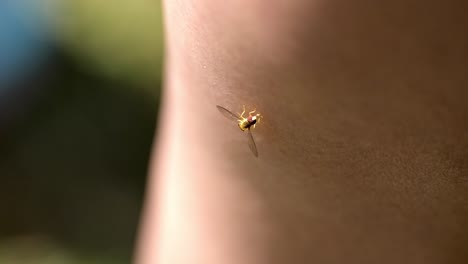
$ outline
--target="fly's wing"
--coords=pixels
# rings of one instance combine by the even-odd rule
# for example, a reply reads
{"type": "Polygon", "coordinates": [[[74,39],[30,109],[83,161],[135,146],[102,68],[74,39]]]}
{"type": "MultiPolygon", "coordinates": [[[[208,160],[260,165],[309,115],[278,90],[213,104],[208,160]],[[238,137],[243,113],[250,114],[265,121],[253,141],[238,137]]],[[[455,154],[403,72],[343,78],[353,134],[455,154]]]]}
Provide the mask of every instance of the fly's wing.
{"type": "Polygon", "coordinates": [[[222,114],[229,119],[233,120],[234,121],[238,121],[239,117],[237,116],[233,113],[225,108],[221,106],[218,105],[216,106],[217,108],[221,113],[222,114]]]}
{"type": "Polygon", "coordinates": [[[248,143],[249,147],[255,156],[258,157],[258,153],[256,145],[254,141],[253,136],[251,132],[250,127],[247,132],[248,136],[248,143]]]}

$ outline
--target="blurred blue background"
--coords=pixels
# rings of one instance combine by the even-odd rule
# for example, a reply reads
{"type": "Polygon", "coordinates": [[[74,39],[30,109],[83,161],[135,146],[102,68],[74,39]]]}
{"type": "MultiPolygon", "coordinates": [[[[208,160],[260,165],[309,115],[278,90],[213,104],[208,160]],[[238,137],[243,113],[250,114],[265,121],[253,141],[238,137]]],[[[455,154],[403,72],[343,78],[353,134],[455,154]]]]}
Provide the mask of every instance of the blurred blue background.
{"type": "Polygon", "coordinates": [[[130,263],[141,209],[148,162],[156,121],[160,88],[163,47],[160,4],[158,0],[110,1],[80,0],[0,0],[0,243],[0,263],[74,263],[130,263]]]}

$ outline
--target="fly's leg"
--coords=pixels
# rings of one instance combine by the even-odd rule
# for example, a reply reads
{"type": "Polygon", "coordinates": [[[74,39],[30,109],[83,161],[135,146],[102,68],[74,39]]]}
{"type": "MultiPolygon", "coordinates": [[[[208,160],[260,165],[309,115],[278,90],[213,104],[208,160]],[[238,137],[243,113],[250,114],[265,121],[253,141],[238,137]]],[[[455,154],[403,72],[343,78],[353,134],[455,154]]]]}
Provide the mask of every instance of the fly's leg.
{"type": "Polygon", "coordinates": [[[252,114],[256,111],[256,107],[253,111],[249,112],[249,115],[252,116],[252,114]]]}
{"type": "Polygon", "coordinates": [[[245,112],[245,105],[243,105],[243,112],[240,114],[238,115],[242,118],[240,119],[245,119],[243,116],[243,115],[245,112]]]}

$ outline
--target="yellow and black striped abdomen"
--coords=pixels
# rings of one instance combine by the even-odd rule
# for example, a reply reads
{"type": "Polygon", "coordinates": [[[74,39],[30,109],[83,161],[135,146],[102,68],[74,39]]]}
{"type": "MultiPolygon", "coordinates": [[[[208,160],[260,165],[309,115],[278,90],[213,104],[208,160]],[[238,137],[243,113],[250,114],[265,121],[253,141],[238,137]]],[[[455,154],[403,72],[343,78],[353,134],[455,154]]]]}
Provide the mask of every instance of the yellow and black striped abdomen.
{"type": "Polygon", "coordinates": [[[257,122],[256,118],[252,118],[252,116],[247,117],[249,118],[244,118],[241,120],[239,120],[239,124],[238,122],[239,128],[243,131],[244,131],[248,129],[257,122]]]}

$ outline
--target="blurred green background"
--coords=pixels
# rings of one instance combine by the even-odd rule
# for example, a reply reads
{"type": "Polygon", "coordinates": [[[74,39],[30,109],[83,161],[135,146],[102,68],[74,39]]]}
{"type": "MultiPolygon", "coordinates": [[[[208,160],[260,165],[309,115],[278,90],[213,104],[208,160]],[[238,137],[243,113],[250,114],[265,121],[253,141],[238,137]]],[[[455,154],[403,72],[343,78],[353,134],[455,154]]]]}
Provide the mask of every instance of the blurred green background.
{"type": "Polygon", "coordinates": [[[110,1],[80,0],[9,0],[0,2],[0,264],[34,263],[43,264],[61,263],[65,264],[86,263],[130,263],[141,210],[148,163],[156,121],[161,79],[161,69],[163,49],[160,2],[156,0],[110,1]]]}

